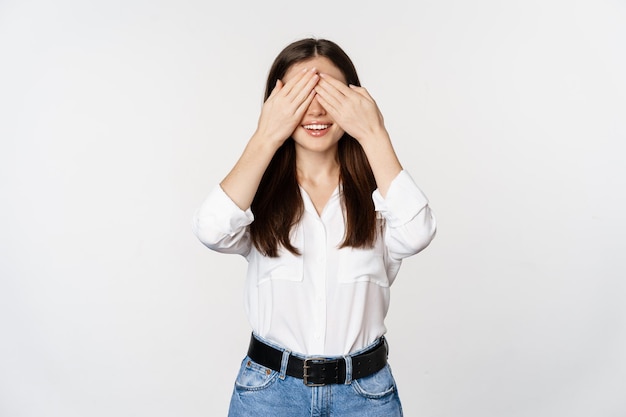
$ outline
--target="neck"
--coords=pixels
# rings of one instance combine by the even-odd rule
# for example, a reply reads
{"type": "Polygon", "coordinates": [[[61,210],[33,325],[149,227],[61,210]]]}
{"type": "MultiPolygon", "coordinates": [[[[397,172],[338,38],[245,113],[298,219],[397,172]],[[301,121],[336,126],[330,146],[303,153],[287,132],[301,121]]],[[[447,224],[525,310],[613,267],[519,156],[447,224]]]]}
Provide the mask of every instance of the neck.
{"type": "Polygon", "coordinates": [[[305,182],[327,182],[330,180],[338,182],[340,169],[337,157],[337,152],[336,148],[327,152],[308,152],[304,150],[296,153],[296,163],[298,179],[300,183],[305,182]]]}

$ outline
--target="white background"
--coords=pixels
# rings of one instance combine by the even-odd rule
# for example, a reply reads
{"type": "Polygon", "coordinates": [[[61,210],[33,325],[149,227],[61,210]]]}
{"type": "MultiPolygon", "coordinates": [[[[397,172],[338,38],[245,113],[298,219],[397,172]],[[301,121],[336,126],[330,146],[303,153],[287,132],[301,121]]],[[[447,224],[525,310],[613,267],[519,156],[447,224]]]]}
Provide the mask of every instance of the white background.
{"type": "Polygon", "coordinates": [[[196,0],[31,1],[0,0],[0,417],[219,416],[226,414],[232,383],[250,335],[242,304],[244,259],[207,251],[191,233],[191,216],[211,187],[229,171],[256,126],[266,74],[274,57],[286,44],[306,36],[326,37],[339,43],[354,60],[364,85],[378,101],[403,164],[428,195],[439,220],[439,233],[429,249],[406,261],[394,286],[388,320],[391,360],[407,417],[624,417],[626,413],[626,269],[624,252],[626,195],[626,2],[602,0],[352,1],[234,1],[222,4],[196,0]]]}

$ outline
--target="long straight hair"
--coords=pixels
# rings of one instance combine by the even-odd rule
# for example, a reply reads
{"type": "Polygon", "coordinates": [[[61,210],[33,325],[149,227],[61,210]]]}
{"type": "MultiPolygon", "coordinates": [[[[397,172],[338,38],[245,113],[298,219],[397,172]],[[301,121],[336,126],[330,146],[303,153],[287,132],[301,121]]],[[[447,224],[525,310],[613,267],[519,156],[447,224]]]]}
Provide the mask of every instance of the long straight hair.
{"type": "MultiPolygon", "coordinates": [[[[250,226],[252,242],[259,251],[266,256],[278,257],[280,245],[297,256],[300,252],[292,243],[290,237],[291,229],[301,220],[304,210],[300,189],[297,181],[295,144],[292,138],[288,138],[275,153],[264,174],[251,205],[255,219],[250,226]]],[[[346,225],[344,239],[340,246],[360,248],[373,246],[376,238],[376,215],[371,195],[376,188],[376,182],[367,158],[360,144],[346,132],[338,143],[338,160],[340,167],[341,201],[346,225]]],[[[264,100],[267,100],[278,80],[283,78],[288,69],[296,63],[320,56],[329,59],[343,74],[348,84],[360,86],[356,69],[347,54],[336,44],[330,40],[309,38],[297,41],[287,46],[276,58],[269,71],[264,100]]]]}

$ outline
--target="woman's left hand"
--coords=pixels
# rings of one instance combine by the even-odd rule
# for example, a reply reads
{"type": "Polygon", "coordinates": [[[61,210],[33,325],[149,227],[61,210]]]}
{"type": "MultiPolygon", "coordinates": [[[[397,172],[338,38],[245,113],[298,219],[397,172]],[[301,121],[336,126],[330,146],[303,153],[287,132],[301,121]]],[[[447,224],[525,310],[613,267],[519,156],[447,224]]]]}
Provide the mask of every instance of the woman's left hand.
{"type": "Polygon", "coordinates": [[[349,86],[327,74],[321,73],[319,81],[315,88],[317,100],[326,110],[335,122],[345,131],[361,143],[387,134],[384,125],[384,119],[376,103],[364,87],[349,86]]]}

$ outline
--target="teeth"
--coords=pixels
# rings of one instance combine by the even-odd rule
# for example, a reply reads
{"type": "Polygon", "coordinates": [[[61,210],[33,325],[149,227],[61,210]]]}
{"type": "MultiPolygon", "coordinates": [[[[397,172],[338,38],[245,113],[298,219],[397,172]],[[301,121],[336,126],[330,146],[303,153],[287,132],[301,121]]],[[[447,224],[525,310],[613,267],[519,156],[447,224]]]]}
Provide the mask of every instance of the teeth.
{"type": "Polygon", "coordinates": [[[312,124],[308,125],[304,125],[303,127],[308,130],[321,130],[326,129],[331,126],[327,124],[312,124]]]}

